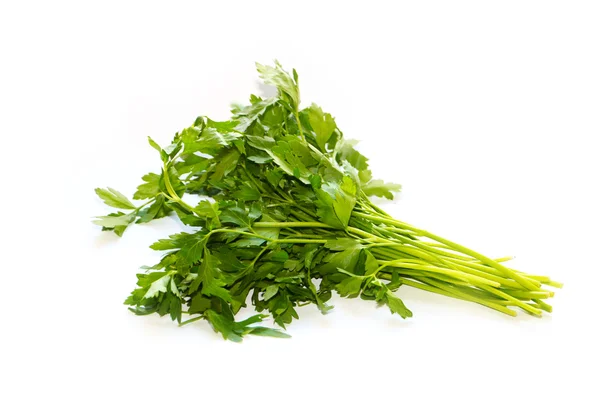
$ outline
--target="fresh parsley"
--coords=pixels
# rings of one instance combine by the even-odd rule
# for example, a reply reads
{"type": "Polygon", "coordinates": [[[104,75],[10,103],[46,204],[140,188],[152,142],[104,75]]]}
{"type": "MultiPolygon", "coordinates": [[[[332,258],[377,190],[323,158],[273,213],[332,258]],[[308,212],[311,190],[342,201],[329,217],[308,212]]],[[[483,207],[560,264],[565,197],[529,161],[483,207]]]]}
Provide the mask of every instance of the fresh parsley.
{"type": "Polygon", "coordinates": [[[206,117],[198,117],[191,126],[177,133],[169,145],[162,147],[149,138],[150,145],[159,153],[161,162],[156,170],[144,176],[132,199],[144,202],[138,206],[114,188],[96,189],[97,195],[109,206],[119,210],[95,219],[94,223],[121,236],[129,225],[174,215],[195,230],[191,233],[180,233],[154,243],[151,248],[163,253],[162,261],[138,274],[137,286],[125,302],[136,315],[165,314],[182,325],[204,319],[226,339],[240,342],[245,335],[289,337],[284,331],[258,325],[269,316],[282,329],[298,317],[297,307],[313,303],[324,314],[333,308],[327,304],[334,291],[341,296],[373,301],[403,318],[411,317],[412,313],[395,293],[402,284],[483,305],[509,315],[516,315],[513,305],[537,316],[552,309],[544,300],[554,295],[541,285],[562,286],[546,277],[526,274],[509,268],[502,264],[509,259],[491,259],[465,247],[395,219],[371,202],[370,195],[392,199],[399,185],[372,178],[367,158],[357,151],[353,141],[345,139],[334,118],[315,104],[301,109],[297,72],[287,73],[277,61],[274,66],[256,64],[260,77],[278,89],[278,96],[265,99],[252,95],[247,106],[233,106],[231,120],[218,122],[206,117]],[[234,315],[250,302],[259,314],[238,322],[234,315]],[[205,199],[191,205],[184,199],[186,194],[202,195],[205,199]]]}

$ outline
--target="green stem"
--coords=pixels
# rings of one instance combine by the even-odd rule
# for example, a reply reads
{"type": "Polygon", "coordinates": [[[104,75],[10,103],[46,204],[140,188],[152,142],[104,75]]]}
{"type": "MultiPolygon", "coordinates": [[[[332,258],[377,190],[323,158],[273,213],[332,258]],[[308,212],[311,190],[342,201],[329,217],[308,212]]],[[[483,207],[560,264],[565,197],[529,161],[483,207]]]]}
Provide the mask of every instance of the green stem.
{"type": "Polygon", "coordinates": [[[269,245],[263,247],[250,264],[251,267],[254,267],[255,264],[258,260],[264,253],[266,251],[270,248],[271,243],[269,243],[269,245]]]}
{"type": "Polygon", "coordinates": [[[537,299],[533,299],[534,303],[535,303],[543,310],[549,313],[553,312],[552,311],[552,306],[548,304],[541,300],[537,299]]]}
{"type": "Polygon", "coordinates": [[[166,189],[170,198],[180,204],[191,212],[194,212],[193,207],[186,203],[178,196],[173,187],[170,181],[168,170],[168,165],[163,163],[163,175],[166,189]]]}
{"type": "Polygon", "coordinates": [[[427,278],[420,279],[425,283],[427,283],[433,286],[442,287],[447,291],[458,296],[462,296],[464,300],[474,302],[505,313],[512,316],[516,316],[516,312],[496,303],[475,297],[460,291],[453,287],[436,282],[427,278]]]}
{"type": "Polygon", "coordinates": [[[513,279],[527,289],[531,290],[535,290],[541,286],[541,284],[536,284],[522,277],[508,268],[490,258],[483,255],[463,246],[426,231],[411,226],[411,225],[394,220],[390,218],[386,218],[370,215],[355,211],[353,211],[352,214],[374,221],[395,226],[413,231],[418,236],[423,236],[435,240],[448,246],[455,250],[478,259],[490,266],[495,268],[504,274],[505,276],[513,279]]]}
{"type": "Polygon", "coordinates": [[[529,291],[529,292],[518,290],[512,290],[508,289],[503,291],[514,297],[522,300],[545,299],[550,298],[554,296],[554,292],[548,291],[529,291]]]}
{"type": "Polygon", "coordinates": [[[135,209],[133,212],[137,212],[147,205],[155,201],[156,201],[156,196],[154,197],[148,201],[136,208],[135,209]]]}
{"type": "Polygon", "coordinates": [[[219,228],[220,229],[215,229],[208,232],[207,237],[215,233],[234,233],[247,236],[255,237],[273,243],[307,243],[305,244],[314,243],[318,243],[323,244],[327,242],[324,238],[323,240],[309,239],[275,239],[257,234],[253,232],[249,232],[235,229],[219,228]]]}
{"type": "MultiPolygon", "coordinates": [[[[470,269],[481,271],[483,273],[496,276],[502,278],[504,275],[496,269],[484,265],[480,263],[467,261],[463,260],[450,260],[450,262],[457,264],[462,265],[470,269]]],[[[514,273],[519,274],[522,278],[531,282],[535,284],[542,282],[538,279],[534,279],[515,270],[512,270],[514,273]]],[[[517,289],[521,289],[522,285],[518,284],[517,282],[506,280],[506,282],[513,282],[511,283],[506,283],[505,286],[511,287],[517,289]]],[[[496,259],[497,262],[502,262],[503,259],[496,259]]]]}
{"type": "Polygon", "coordinates": [[[522,286],[516,282],[500,276],[493,274],[481,271],[477,269],[464,266],[459,263],[449,260],[448,262],[454,265],[458,270],[485,278],[499,283],[503,286],[512,288],[521,290],[522,286]]]}
{"type": "Polygon", "coordinates": [[[255,222],[252,227],[259,228],[322,228],[333,229],[332,227],[326,224],[318,222],[288,222],[267,221],[263,222],[255,222]]]}
{"type": "Polygon", "coordinates": [[[499,283],[487,279],[464,273],[464,272],[447,269],[442,268],[430,265],[426,265],[418,263],[414,263],[414,260],[410,259],[401,259],[397,260],[380,262],[381,265],[406,269],[411,269],[435,272],[460,279],[476,285],[486,285],[500,287],[499,283]]]}
{"type": "Polygon", "coordinates": [[[327,243],[328,240],[324,239],[320,240],[314,239],[275,239],[277,240],[273,240],[273,242],[280,243],[304,243],[308,244],[313,243],[323,244],[327,243]]]}
{"type": "Polygon", "coordinates": [[[246,176],[254,185],[259,191],[262,194],[260,195],[264,195],[265,193],[263,189],[262,185],[259,185],[254,178],[247,170],[245,165],[243,165],[243,169],[244,173],[246,176]]]}
{"type": "Polygon", "coordinates": [[[294,111],[294,115],[297,123],[300,135],[305,144],[308,145],[308,143],[305,137],[302,126],[301,121],[300,123],[299,113],[297,109],[297,107],[294,111]]]}
{"type": "Polygon", "coordinates": [[[514,305],[519,307],[526,311],[527,311],[537,316],[541,316],[541,311],[530,305],[502,291],[492,287],[482,286],[481,288],[497,296],[505,299],[511,301],[514,305]]]}
{"type": "MultiPolygon", "coordinates": [[[[517,315],[515,311],[501,305],[481,299],[475,298],[469,298],[469,296],[462,293],[456,294],[440,288],[411,280],[412,279],[401,278],[400,280],[403,284],[423,290],[465,301],[475,302],[493,309],[513,317],[517,315]]],[[[381,277],[387,280],[391,280],[391,274],[385,273],[380,273],[381,277]]]]}
{"type": "Polygon", "coordinates": [[[185,321],[179,324],[179,327],[189,324],[204,318],[204,316],[197,316],[199,317],[192,318],[185,321]]]}

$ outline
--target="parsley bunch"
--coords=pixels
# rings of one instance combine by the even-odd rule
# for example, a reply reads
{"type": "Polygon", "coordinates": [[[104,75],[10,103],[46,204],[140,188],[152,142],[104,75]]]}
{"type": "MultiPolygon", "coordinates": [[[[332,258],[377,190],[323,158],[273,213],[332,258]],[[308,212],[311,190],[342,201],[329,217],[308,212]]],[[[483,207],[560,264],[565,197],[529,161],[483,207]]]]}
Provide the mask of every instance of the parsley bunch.
{"type": "Polygon", "coordinates": [[[195,229],[193,233],[180,233],[154,243],[151,248],[165,253],[160,262],[137,275],[137,286],[125,302],[136,315],[167,314],[182,325],[205,318],[226,340],[239,341],[247,334],[280,337],[288,337],[283,331],[256,325],[270,314],[282,329],[298,317],[296,307],[312,303],[324,314],[333,308],[327,304],[334,290],[343,297],[358,297],[384,305],[404,319],[413,314],[394,293],[403,284],[439,294],[477,303],[512,316],[516,315],[513,306],[537,316],[552,309],[544,300],[553,296],[553,292],[540,288],[542,284],[561,287],[547,277],[528,274],[511,269],[502,263],[509,259],[492,259],[434,234],[394,219],[369,200],[372,195],[391,199],[401,186],[373,179],[366,158],[354,148],[354,142],[345,139],[332,116],[316,105],[301,109],[297,72],[289,74],[276,61],[274,66],[256,65],[264,83],[277,87],[279,95],[265,99],[252,95],[248,106],[233,106],[231,120],[218,122],[206,117],[198,117],[193,125],[176,134],[171,144],[163,148],[149,138],[150,145],[160,153],[161,168],[146,175],[132,198],[146,201],[137,206],[115,189],[97,189],[96,193],[107,205],[123,210],[99,218],[93,222],[121,236],[131,223],[143,223],[175,213],[183,223],[195,229]],[[235,314],[250,301],[259,314],[242,321],[236,321],[235,314]],[[204,199],[193,205],[184,200],[186,194],[200,195],[204,199]]]}

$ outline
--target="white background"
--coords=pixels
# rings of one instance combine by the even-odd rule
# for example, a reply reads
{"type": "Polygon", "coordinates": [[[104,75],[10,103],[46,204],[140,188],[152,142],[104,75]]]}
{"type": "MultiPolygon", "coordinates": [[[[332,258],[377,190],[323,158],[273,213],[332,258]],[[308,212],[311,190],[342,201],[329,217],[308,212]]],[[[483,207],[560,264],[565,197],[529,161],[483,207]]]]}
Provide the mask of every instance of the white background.
{"type": "Polygon", "coordinates": [[[600,9],[596,1],[446,1],[337,3],[302,1],[290,2],[121,2],[2,2],[0,9],[0,128],[3,215],[0,366],[0,395],[3,399],[222,398],[426,398],[465,399],[598,398],[598,352],[599,205],[600,9]],[[243,102],[259,89],[253,62],[276,59],[299,72],[304,106],[314,101],[333,114],[346,136],[359,139],[377,177],[404,184],[401,198],[385,207],[392,215],[494,256],[516,255],[515,268],[550,275],[566,284],[551,301],[556,312],[539,320],[524,314],[511,318],[478,306],[402,287],[398,292],[416,316],[406,322],[367,302],[334,298],[335,311],[325,317],[307,307],[289,328],[292,339],[247,338],[242,345],[225,342],[203,322],[179,328],[167,319],[134,317],[121,302],[133,287],[138,266],[154,263],[159,257],[147,245],[182,228],[174,218],[130,228],[121,240],[91,224],[91,217],[109,212],[93,193],[95,187],[112,186],[131,196],[144,173],[158,169],[157,154],[145,143],[148,135],[163,144],[200,114],[226,119],[231,101],[243,102]]]}

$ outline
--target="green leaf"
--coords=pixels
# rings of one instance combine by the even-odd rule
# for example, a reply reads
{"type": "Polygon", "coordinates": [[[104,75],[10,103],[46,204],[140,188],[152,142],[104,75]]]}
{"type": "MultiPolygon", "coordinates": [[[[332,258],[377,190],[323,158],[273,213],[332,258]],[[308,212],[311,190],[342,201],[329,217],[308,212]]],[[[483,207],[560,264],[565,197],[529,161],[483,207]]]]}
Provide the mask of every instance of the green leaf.
{"type": "Polygon", "coordinates": [[[362,284],[364,278],[360,277],[351,276],[341,281],[337,286],[336,284],[336,288],[341,297],[357,297],[360,293],[362,284]]]}
{"type": "Polygon", "coordinates": [[[380,267],[377,261],[377,260],[369,250],[364,250],[364,254],[366,255],[365,264],[365,275],[371,275],[375,273],[380,267]]]}
{"type": "Polygon", "coordinates": [[[284,262],[284,268],[291,271],[298,270],[302,265],[302,263],[298,260],[291,260],[291,259],[284,262]]]}
{"type": "Polygon", "coordinates": [[[322,178],[318,175],[311,175],[309,179],[310,181],[310,183],[313,189],[320,189],[322,184],[322,178]]]}
{"type": "Polygon", "coordinates": [[[247,157],[249,160],[254,162],[255,163],[260,164],[264,164],[269,163],[274,160],[272,158],[272,157],[267,154],[263,155],[255,155],[247,157]]]}
{"type": "Polygon", "coordinates": [[[218,297],[228,302],[232,302],[232,297],[229,291],[224,287],[225,283],[219,280],[214,279],[214,280],[208,282],[204,282],[201,293],[207,296],[213,296],[218,297]]]}
{"type": "Polygon", "coordinates": [[[258,247],[262,245],[265,241],[265,239],[254,237],[244,237],[232,243],[231,242],[231,246],[236,248],[251,247],[258,247]]]}
{"type": "Polygon", "coordinates": [[[194,212],[198,215],[205,218],[209,223],[210,228],[215,227],[220,227],[221,225],[219,217],[220,213],[219,208],[219,204],[215,202],[210,202],[206,200],[203,200],[194,208],[194,212]]]}
{"type": "Polygon", "coordinates": [[[363,192],[368,196],[384,197],[390,200],[392,200],[394,197],[393,193],[400,191],[402,185],[391,183],[386,183],[381,180],[372,180],[362,187],[363,192]]]}
{"type": "Polygon", "coordinates": [[[274,168],[276,169],[267,170],[265,173],[265,177],[266,177],[268,182],[274,187],[278,187],[284,175],[284,171],[279,168],[274,168]]]}
{"type": "Polygon", "coordinates": [[[325,247],[333,251],[342,251],[349,248],[354,248],[361,247],[361,245],[356,239],[350,238],[337,238],[326,241],[325,247]]]}
{"type": "Polygon", "coordinates": [[[251,222],[253,222],[260,218],[262,215],[262,211],[261,204],[257,202],[253,202],[255,203],[252,203],[249,209],[248,216],[251,222]]]}
{"type": "Polygon", "coordinates": [[[235,342],[242,342],[242,337],[238,334],[234,332],[234,323],[233,319],[229,319],[226,315],[219,313],[211,309],[205,311],[204,315],[211,325],[215,331],[221,333],[224,339],[229,340],[235,342]]]}
{"type": "MultiPolygon", "coordinates": [[[[272,139],[268,137],[247,136],[249,143],[252,147],[265,151],[282,170],[289,175],[296,177],[306,184],[311,184],[309,179],[312,174],[307,170],[307,165],[313,165],[316,161],[306,147],[298,139],[294,138],[288,141],[281,140],[276,142],[272,139]]],[[[268,180],[273,184],[272,179],[268,180]]]]}
{"type": "Polygon", "coordinates": [[[169,296],[170,304],[169,313],[172,320],[181,323],[182,309],[182,303],[180,299],[178,297],[174,296],[169,296]]]}
{"type": "Polygon", "coordinates": [[[209,128],[213,128],[222,133],[226,133],[230,134],[233,133],[237,124],[235,121],[227,120],[229,121],[215,121],[209,118],[206,118],[206,126],[209,128]]]}
{"type": "Polygon", "coordinates": [[[235,148],[231,148],[224,153],[220,158],[219,156],[219,162],[216,164],[215,169],[210,179],[213,184],[215,184],[222,180],[224,176],[228,174],[236,168],[238,161],[240,157],[240,152],[235,148]]]}
{"type": "Polygon", "coordinates": [[[203,250],[207,240],[205,232],[200,231],[192,234],[183,232],[175,235],[171,235],[169,239],[161,239],[150,246],[153,250],[165,250],[180,249],[179,254],[183,260],[189,264],[193,264],[202,258],[203,250]]]}
{"type": "Polygon", "coordinates": [[[136,275],[138,279],[137,284],[140,288],[143,288],[147,290],[153,282],[167,275],[167,271],[155,271],[157,272],[153,272],[142,274],[138,274],[136,275]]]}
{"type": "Polygon", "coordinates": [[[163,195],[159,195],[151,206],[142,210],[138,213],[139,219],[135,222],[140,223],[146,223],[152,220],[161,218],[167,216],[171,212],[171,208],[166,204],[165,199],[163,195]]]}
{"type": "Polygon", "coordinates": [[[278,262],[282,262],[282,263],[288,260],[289,256],[289,255],[286,251],[282,250],[275,250],[268,254],[266,258],[270,260],[278,262]]]}
{"type": "Polygon", "coordinates": [[[214,161],[214,158],[205,158],[204,156],[200,156],[196,154],[183,154],[182,157],[183,161],[179,161],[174,164],[174,167],[179,175],[189,173],[189,177],[196,176],[205,172],[214,161]]]}
{"type": "Polygon", "coordinates": [[[261,336],[279,338],[290,338],[292,337],[288,334],[278,329],[275,329],[263,327],[254,327],[247,333],[257,336],[261,336]]]}
{"type": "Polygon", "coordinates": [[[241,137],[240,133],[232,132],[224,132],[212,127],[203,127],[193,126],[183,130],[181,134],[181,139],[184,145],[184,154],[190,154],[199,152],[211,155],[215,155],[224,148],[229,147],[233,141],[241,137]]]}
{"type": "Polygon", "coordinates": [[[335,121],[329,113],[324,113],[320,107],[313,103],[310,108],[307,109],[308,117],[311,126],[316,136],[317,143],[322,150],[326,152],[326,145],[334,131],[336,127],[335,121]]]}
{"type": "MultiPolygon", "coordinates": [[[[126,229],[129,225],[118,225],[120,226],[115,226],[112,230],[116,235],[120,237],[122,237],[123,234],[126,229]]],[[[111,230],[110,228],[103,228],[103,230],[111,230]]]]}
{"type": "Polygon", "coordinates": [[[251,220],[256,219],[251,216],[249,211],[246,210],[243,206],[243,204],[239,204],[222,210],[221,217],[221,221],[225,223],[231,223],[240,227],[251,228],[251,220]]]}
{"type": "Polygon", "coordinates": [[[151,198],[156,197],[161,191],[159,181],[160,183],[161,176],[154,173],[150,173],[143,176],[142,179],[145,183],[138,186],[137,190],[132,198],[139,200],[151,198]]]}
{"type": "Polygon", "coordinates": [[[267,85],[275,86],[278,90],[281,98],[291,105],[292,110],[297,110],[300,103],[300,99],[299,88],[290,75],[284,70],[279,62],[275,60],[274,67],[263,65],[256,63],[256,67],[260,77],[267,85]]]}
{"type": "Polygon", "coordinates": [[[135,214],[124,214],[116,216],[114,215],[96,217],[96,220],[92,221],[94,224],[108,228],[115,228],[121,226],[126,226],[130,224],[135,218],[135,214]]]}
{"type": "Polygon", "coordinates": [[[233,110],[233,120],[238,122],[235,129],[241,132],[245,132],[248,134],[258,134],[251,129],[259,127],[261,131],[261,136],[265,133],[264,126],[258,121],[261,118],[274,108],[276,108],[276,104],[279,102],[279,98],[274,97],[263,100],[255,96],[255,101],[253,101],[251,105],[244,107],[240,107],[233,110]]]}
{"type": "Polygon", "coordinates": [[[242,329],[246,328],[250,325],[261,322],[267,317],[267,315],[261,314],[256,314],[244,320],[240,321],[236,321],[234,325],[236,330],[238,329],[242,329]]]}
{"type": "Polygon", "coordinates": [[[211,307],[212,302],[210,298],[207,297],[201,293],[197,293],[192,299],[190,307],[188,311],[191,314],[198,313],[202,313],[211,307]]]}
{"type": "Polygon", "coordinates": [[[225,284],[220,278],[220,272],[218,268],[219,260],[218,258],[212,255],[210,251],[206,249],[196,277],[190,285],[189,289],[192,293],[198,290],[202,284],[201,293],[207,296],[215,296],[220,298],[227,302],[231,302],[231,294],[224,288],[225,284]]]}
{"type": "Polygon", "coordinates": [[[272,150],[272,148],[276,145],[276,141],[271,137],[265,136],[266,137],[247,135],[246,139],[249,145],[259,150],[268,151],[272,150]]]}
{"type": "Polygon", "coordinates": [[[244,184],[236,191],[231,194],[237,199],[244,201],[252,201],[259,200],[261,196],[260,192],[256,188],[251,187],[247,184],[244,184]]]}
{"type": "Polygon", "coordinates": [[[163,151],[161,147],[150,137],[148,135],[148,141],[150,145],[160,153],[164,152],[163,151]]]}
{"type": "MultiPolygon", "coordinates": [[[[119,225],[112,227],[108,226],[102,226],[102,231],[110,231],[114,232],[117,236],[121,237],[126,229],[130,224],[126,224],[124,225],[119,225]]],[[[106,219],[106,217],[121,217],[126,215],[120,211],[115,213],[111,213],[106,216],[99,218],[106,219]]],[[[92,222],[100,225],[103,223],[110,225],[112,225],[111,220],[107,219],[106,221],[102,222],[101,220],[92,222]]],[[[127,214],[130,218],[132,215],[135,220],[135,215],[131,214],[127,214]]],[[[129,221],[129,217],[125,220],[129,221]]],[[[140,215],[139,211],[137,215],[140,215]]]]}
{"type": "Polygon", "coordinates": [[[356,186],[349,177],[344,176],[341,184],[334,182],[328,182],[322,185],[322,189],[315,190],[318,200],[316,203],[317,207],[317,214],[322,222],[340,229],[346,229],[356,201],[356,186]]]}
{"type": "Polygon", "coordinates": [[[336,151],[338,160],[340,163],[345,160],[360,172],[368,169],[368,159],[355,149],[354,147],[357,143],[357,141],[351,140],[345,140],[337,142],[339,143],[336,146],[336,151]]]}
{"type": "Polygon", "coordinates": [[[160,278],[152,282],[145,295],[144,294],[144,298],[151,298],[156,296],[160,293],[167,293],[167,286],[171,279],[171,275],[165,275],[160,278]]]}
{"type": "Polygon", "coordinates": [[[206,249],[199,268],[198,269],[198,275],[190,285],[190,292],[195,292],[200,286],[200,285],[205,283],[207,284],[214,280],[218,278],[219,274],[217,267],[219,261],[216,257],[212,255],[208,249],[206,249]]]}
{"type": "Polygon", "coordinates": [[[267,287],[264,293],[263,300],[267,301],[276,295],[279,289],[279,286],[275,285],[271,285],[267,287]]]}
{"type": "Polygon", "coordinates": [[[112,207],[123,209],[136,209],[135,205],[130,202],[124,195],[116,190],[109,187],[110,188],[105,189],[97,188],[95,190],[96,194],[108,205],[112,207]]]}
{"type": "Polygon", "coordinates": [[[319,156],[314,153],[307,145],[305,142],[294,136],[284,136],[281,141],[278,141],[277,145],[273,148],[276,152],[277,148],[288,144],[283,148],[285,152],[289,148],[291,152],[290,154],[285,154],[286,159],[292,166],[301,165],[305,167],[310,167],[319,163],[319,156]]]}
{"type": "Polygon", "coordinates": [[[171,279],[170,285],[170,289],[171,293],[178,297],[181,297],[181,294],[179,290],[175,281],[175,279],[171,279]]]}
{"type": "Polygon", "coordinates": [[[386,303],[393,314],[394,313],[398,314],[403,318],[407,318],[413,316],[412,312],[408,309],[406,307],[400,298],[396,297],[392,292],[388,290],[385,295],[386,303]]]}
{"type": "Polygon", "coordinates": [[[354,247],[350,247],[340,252],[332,253],[325,257],[323,265],[319,267],[320,274],[326,274],[336,272],[339,268],[353,273],[358,272],[356,267],[362,250],[360,246],[356,246],[354,247]]]}

